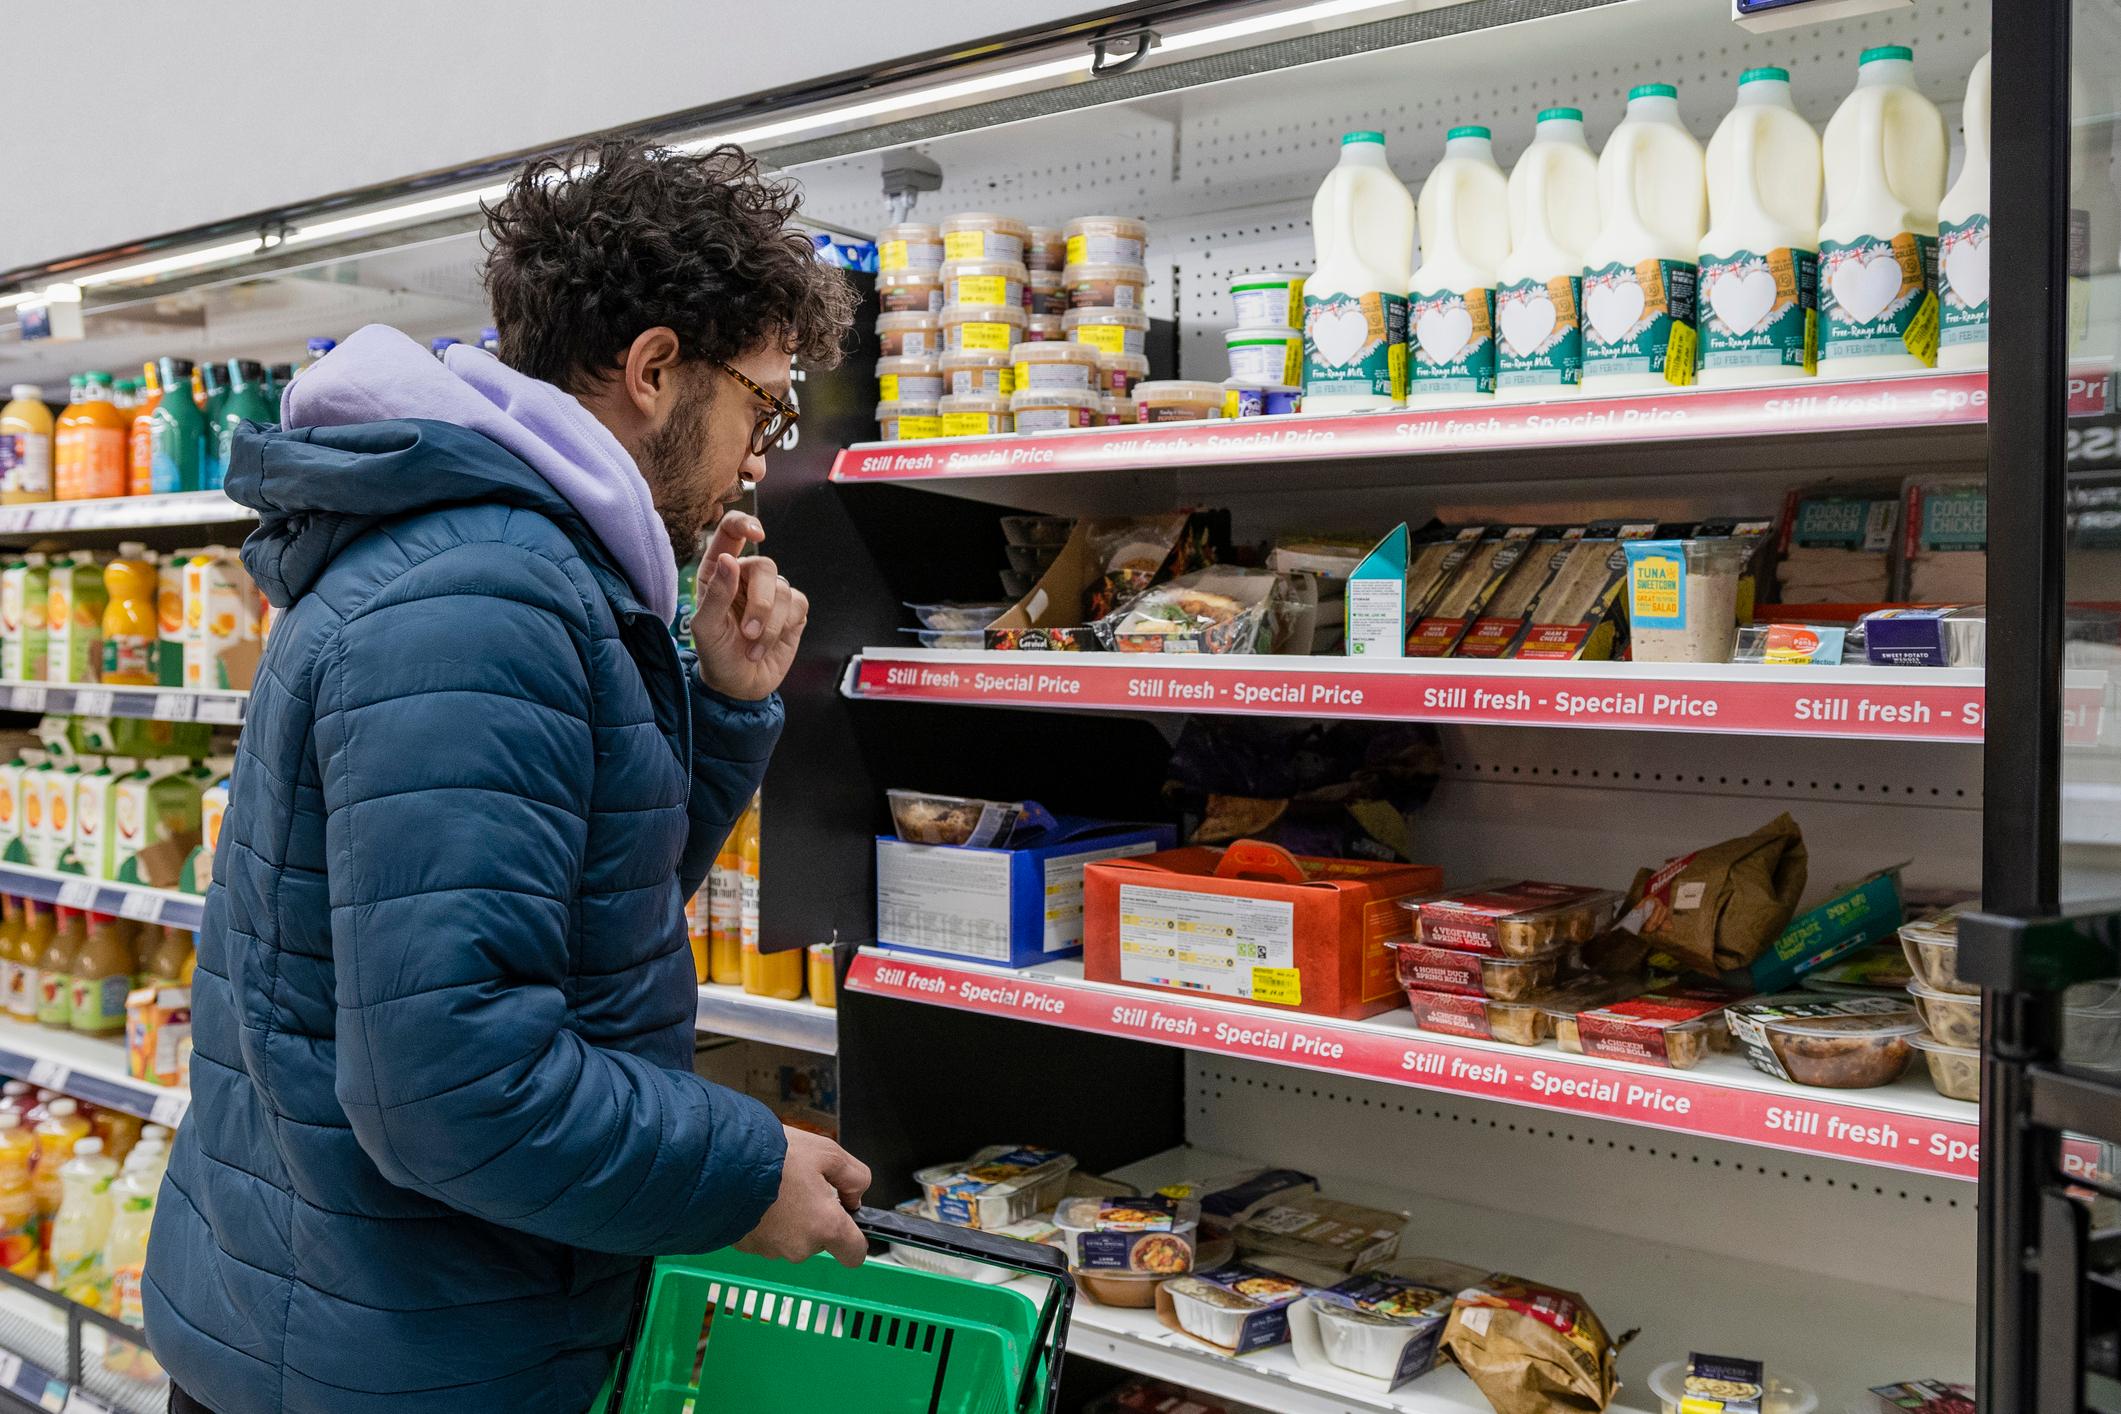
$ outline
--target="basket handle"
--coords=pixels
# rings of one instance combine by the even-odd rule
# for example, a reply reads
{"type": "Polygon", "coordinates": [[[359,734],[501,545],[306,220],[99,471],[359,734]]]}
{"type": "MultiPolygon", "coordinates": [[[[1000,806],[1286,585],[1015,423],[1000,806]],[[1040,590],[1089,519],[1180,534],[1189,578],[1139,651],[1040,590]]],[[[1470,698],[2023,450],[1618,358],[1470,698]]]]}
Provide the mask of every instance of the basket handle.
{"type": "Polygon", "coordinates": [[[1033,1358],[1027,1360],[1014,1408],[1025,1412],[1041,1363],[1051,1372],[1044,1406],[1045,1414],[1058,1410],[1059,1377],[1068,1318],[1075,1293],[1066,1255],[1060,1249],[901,1213],[863,1206],[853,1213],[857,1226],[872,1239],[902,1243],[953,1256],[963,1257],[1044,1278],[1050,1283],[1032,1339],[1033,1358]]]}

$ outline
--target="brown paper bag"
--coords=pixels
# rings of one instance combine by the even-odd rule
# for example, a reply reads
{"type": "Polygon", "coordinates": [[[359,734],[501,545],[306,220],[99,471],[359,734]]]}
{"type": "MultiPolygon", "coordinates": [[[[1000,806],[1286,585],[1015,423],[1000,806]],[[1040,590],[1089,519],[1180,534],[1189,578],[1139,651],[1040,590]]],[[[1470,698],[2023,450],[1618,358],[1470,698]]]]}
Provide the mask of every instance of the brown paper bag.
{"type": "Polygon", "coordinates": [[[1747,966],[1781,934],[1793,915],[1807,882],[1807,853],[1799,827],[1786,812],[1753,833],[1670,860],[1656,870],[1642,869],[1633,883],[1619,926],[1630,930],[1681,967],[1712,974],[1747,966]]]}
{"type": "Polygon", "coordinates": [[[1617,1385],[1615,1346],[1596,1314],[1575,1294],[1499,1274],[1459,1293],[1439,1347],[1464,1370],[1500,1414],[1549,1414],[1560,1409],[1599,1414],[1612,1399],[1617,1385]]]}

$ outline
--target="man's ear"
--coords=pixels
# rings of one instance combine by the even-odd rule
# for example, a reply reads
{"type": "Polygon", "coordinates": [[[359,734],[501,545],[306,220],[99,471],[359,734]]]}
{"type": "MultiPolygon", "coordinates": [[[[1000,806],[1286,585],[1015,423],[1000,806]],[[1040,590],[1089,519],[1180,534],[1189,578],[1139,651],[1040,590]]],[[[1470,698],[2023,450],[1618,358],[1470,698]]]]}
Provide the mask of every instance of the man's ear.
{"type": "Polygon", "coordinates": [[[679,340],[673,330],[665,326],[655,326],[640,333],[628,349],[621,375],[621,394],[645,424],[658,425],[677,397],[676,372],[680,356],[679,340]]]}

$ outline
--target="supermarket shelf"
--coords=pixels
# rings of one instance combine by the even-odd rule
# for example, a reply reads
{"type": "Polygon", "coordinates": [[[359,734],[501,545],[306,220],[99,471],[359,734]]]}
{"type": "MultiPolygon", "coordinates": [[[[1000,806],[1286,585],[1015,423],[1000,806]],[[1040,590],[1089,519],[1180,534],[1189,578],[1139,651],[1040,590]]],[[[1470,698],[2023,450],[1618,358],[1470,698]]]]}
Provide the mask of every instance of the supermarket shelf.
{"type": "Polygon", "coordinates": [[[751,994],[736,986],[709,984],[700,986],[695,1029],[722,1036],[765,1042],[825,1055],[837,1054],[837,1012],[802,998],[791,1001],[751,994]]]}
{"type": "Polygon", "coordinates": [[[85,716],[142,718],[177,722],[198,721],[221,724],[239,724],[244,718],[250,694],[246,691],[28,683],[0,680],[0,706],[19,712],[76,714],[85,716]]]}
{"type": "MultiPolygon", "coordinates": [[[[847,669],[842,692],[855,699],[975,704],[1036,709],[1147,712],[1648,730],[1968,743],[1981,741],[1984,694],[1982,670],[1772,666],[1757,664],[1659,664],[1431,659],[1386,661],[1254,655],[1211,656],[904,649],[865,649],[847,669]]],[[[2071,738],[2096,739],[2104,702],[2103,689],[2089,681],[2071,686],[2071,738]]]]}
{"type": "Polygon", "coordinates": [[[106,1334],[92,1325],[82,1332],[84,1372],[80,1388],[70,1385],[64,1375],[67,1367],[68,1323],[62,1309],[10,1285],[0,1285],[0,1397],[0,1407],[20,1407],[71,1414],[108,1414],[108,1410],[132,1414],[160,1414],[168,1406],[167,1380],[138,1381],[102,1368],[106,1334]]]}
{"type": "MultiPolygon", "coordinates": [[[[1657,1407],[1646,1381],[1651,1367],[1707,1345],[1740,1321],[1749,1347],[1775,1368],[1801,1371],[1821,1389],[1824,1409],[1854,1408],[1865,1387],[1895,1377],[1874,1367],[1878,1351],[1944,1379],[1971,1376],[1971,1313],[1966,1307],[1927,1295],[1774,1265],[1769,1261],[1716,1258],[1717,1288],[1731,1304],[1715,1312],[1701,1308],[1700,1252],[1610,1233],[1556,1217],[1532,1216],[1328,1174],[1319,1168],[1329,1195],[1411,1214],[1401,1245],[1402,1255],[1442,1258],[1523,1275],[1581,1292],[1614,1333],[1640,1326],[1641,1334],[1620,1352],[1621,1387],[1613,1411],[1657,1407]],[[1867,1335],[1845,1369],[1817,1338],[1822,1329],[1860,1329],[1867,1335]]],[[[1349,1377],[1303,1369],[1287,1345],[1233,1359],[1162,1325],[1153,1311],[1104,1307],[1078,1294],[1067,1343],[1070,1353],[1287,1414],[1490,1414],[1491,1406],[1467,1377],[1452,1366],[1438,1369],[1388,1393],[1349,1377]]],[[[1243,1172],[1259,1160],[1181,1147],[1112,1173],[1146,1191],[1177,1179],[1243,1172]]],[[[1038,1279],[1022,1277],[1017,1284],[1035,1299],[1038,1279]]]]}
{"type": "Polygon", "coordinates": [[[1894,1086],[1858,1091],[1812,1090],[1766,1076],[1737,1055],[1712,1055],[1691,1071],[1667,1070],[1418,1030],[1404,1008],[1362,1022],[1317,1018],[1202,997],[1198,999],[1084,980],[1080,961],[1063,961],[1015,971],[871,948],[858,953],[844,983],[849,990],[1424,1089],[1967,1181],[1978,1176],[1978,1108],[1937,1094],[1919,1065],[1894,1086]]]}
{"type": "Polygon", "coordinates": [[[119,915],[142,922],[168,924],[195,931],[200,926],[204,904],[202,897],[173,890],[92,880],[84,876],[0,862],[0,892],[56,905],[119,915]]]}
{"type": "Polygon", "coordinates": [[[233,524],[256,519],[256,512],[231,500],[225,493],[217,490],[90,500],[0,505],[0,534],[71,530],[114,530],[173,526],[233,524]]]}
{"type": "Polygon", "coordinates": [[[42,1088],[60,1090],[99,1106],[116,1109],[172,1127],[182,1121],[191,1100],[188,1089],[160,1086],[132,1078],[128,1072],[126,1045],[122,1035],[105,1038],[48,1028],[17,1020],[0,1020],[0,1075],[25,1080],[42,1088]]]}
{"type": "MultiPolygon", "coordinates": [[[[1661,443],[1980,426],[1987,414],[1987,374],[1963,373],[1792,384],[1734,390],[1694,390],[1458,409],[1243,419],[855,445],[838,454],[831,479],[847,483],[936,483],[958,479],[1269,465],[1277,471],[1291,462],[1351,461],[1623,446],[1631,453],[1661,443]]],[[[2071,402],[2090,412],[2105,390],[2088,382],[2071,402]]]]}

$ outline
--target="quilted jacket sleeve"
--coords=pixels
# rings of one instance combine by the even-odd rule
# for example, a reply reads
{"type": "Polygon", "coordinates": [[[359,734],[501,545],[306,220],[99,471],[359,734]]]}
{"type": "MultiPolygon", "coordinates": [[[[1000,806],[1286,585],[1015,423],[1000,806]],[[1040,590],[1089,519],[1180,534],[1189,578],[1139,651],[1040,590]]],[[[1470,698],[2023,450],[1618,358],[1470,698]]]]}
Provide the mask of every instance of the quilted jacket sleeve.
{"type": "Polygon", "coordinates": [[[575,585],[548,559],[491,543],[446,551],[398,578],[320,651],[316,743],[324,789],[337,998],[336,1093],[363,1148],[388,1179],[471,1215],[573,1246],[628,1255],[702,1251],[728,1244],[753,1227],[776,1195],[786,1140],[766,1108],[690,1074],[588,1044],[568,1026],[569,929],[585,864],[593,754],[584,615],[575,585]]]}
{"type": "Polygon", "coordinates": [[[690,648],[679,649],[689,699],[693,738],[692,787],[688,809],[690,829],[679,871],[683,895],[689,899],[705,879],[722,844],[759,785],[783,725],[783,705],[777,693],[757,702],[739,702],[707,687],[700,676],[696,657],[690,648]]]}

